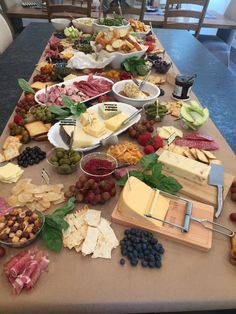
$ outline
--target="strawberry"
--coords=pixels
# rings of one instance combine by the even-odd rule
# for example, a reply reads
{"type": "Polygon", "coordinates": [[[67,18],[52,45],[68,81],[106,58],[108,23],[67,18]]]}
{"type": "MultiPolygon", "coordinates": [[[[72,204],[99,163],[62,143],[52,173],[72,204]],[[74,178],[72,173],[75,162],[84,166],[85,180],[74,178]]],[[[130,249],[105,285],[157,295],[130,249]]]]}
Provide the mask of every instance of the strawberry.
{"type": "Polygon", "coordinates": [[[153,44],[149,42],[145,42],[144,45],[147,46],[148,46],[148,50],[146,51],[150,52],[154,50],[155,46],[154,44],[153,46],[153,44]]]}
{"type": "Polygon", "coordinates": [[[154,153],[155,151],[154,147],[152,145],[148,145],[144,147],[144,152],[146,155],[154,153]]]}
{"type": "Polygon", "coordinates": [[[162,138],[158,135],[154,137],[153,136],[151,143],[152,141],[152,144],[155,150],[159,149],[159,148],[163,147],[163,142],[162,138]]]}
{"type": "Polygon", "coordinates": [[[155,43],[156,40],[154,36],[150,35],[149,34],[146,38],[147,41],[155,43]]]}
{"type": "Polygon", "coordinates": [[[143,146],[147,145],[147,144],[151,139],[151,133],[147,132],[143,132],[145,133],[140,134],[137,139],[139,144],[143,146]]]}

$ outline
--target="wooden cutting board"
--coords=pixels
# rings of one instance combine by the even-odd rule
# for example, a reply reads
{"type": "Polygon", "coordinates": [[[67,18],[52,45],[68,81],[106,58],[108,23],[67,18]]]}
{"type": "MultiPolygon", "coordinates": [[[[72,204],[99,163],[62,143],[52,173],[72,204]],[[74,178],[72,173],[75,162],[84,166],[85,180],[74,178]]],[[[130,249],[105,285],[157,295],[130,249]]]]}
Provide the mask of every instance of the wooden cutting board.
{"type": "MultiPolygon", "coordinates": [[[[167,172],[163,171],[163,174],[171,176],[175,178],[183,187],[179,192],[178,194],[184,195],[188,198],[213,206],[215,208],[217,208],[217,187],[209,185],[200,185],[198,184],[185,179],[174,175],[167,172]]],[[[234,179],[234,176],[228,173],[224,173],[224,188],[223,199],[225,199],[229,191],[231,186],[234,179]]],[[[161,149],[157,151],[158,155],[160,154],[162,150],[161,149]]]]}
{"type": "MultiPolygon", "coordinates": [[[[137,227],[164,235],[173,240],[203,251],[209,251],[212,245],[212,232],[199,224],[199,223],[191,221],[190,226],[188,233],[184,233],[178,228],[165,224],[161,227],[156,226],[151,223],[152,218],[146,218],[147,222],[146,223],[142,220],[134,219],[125,216],[125,213],[120,211],[118,207],[119,202],[113,211],[112,216],[112,221],[125,226],[130,227],[137,227]]],[[[186,208],[186,203],[182,201],[172,201],[171,199],[169,208],[166,215],[165,220],[177,224],[182,225],[183,223],[185,210],[186,208]]],[[[213,207],[199,202],[193,201],[192,216],[199,218],[205,218],[209,220],[209,221],[213,221],[214,211],[213,207]]]]}

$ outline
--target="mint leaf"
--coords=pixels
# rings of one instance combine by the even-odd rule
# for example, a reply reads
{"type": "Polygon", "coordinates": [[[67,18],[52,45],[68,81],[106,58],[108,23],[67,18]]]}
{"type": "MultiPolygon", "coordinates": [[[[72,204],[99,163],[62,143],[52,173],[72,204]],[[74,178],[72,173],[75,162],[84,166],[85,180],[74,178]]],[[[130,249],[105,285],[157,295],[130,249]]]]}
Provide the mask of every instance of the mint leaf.
{"type": "MultiPolygon", "coordinates": [[[[144,174],[141,172],[136,170],[133,170],[129,171],[129,176],[133,176],[137,178],[142,181],[144,181],[144,174]]],[[[121,178],[122,179],[117,180],[117,184],[120,186],[124,186],[128,179],[128,175],[126,175],[121,178]]]]}
{"type": "Polygon", "coordinates": [[[182,185],[174,178],[170,176],[165,176],[160,180],[159,184],[159,188],[157,185],[157,188],[164,191],[172,194],[176,194],[182,187],[182,185]]]}
{"type": "Polygon", "coordinates": [[[18,83],[22,90],[27,93],[31,93],[35,94],[35,91],[34,90],[26,80],[22,79],[18,79],[18,83]]]}
{"type": "Polygon", "coordinates": [[[61,97],[65,107],[69,108],[69,109],[74,105],[75,105],[74,101],[71,100],[68,96],[64,95],[61,96],[61,97]]]}
{"type": "Polygon", "coordinates": [[[145,171],[147,169],[151,169],[157,162],[157,154],[151,154],[143,156],[140,160],[140,164],[144,167],[145,171]]]}

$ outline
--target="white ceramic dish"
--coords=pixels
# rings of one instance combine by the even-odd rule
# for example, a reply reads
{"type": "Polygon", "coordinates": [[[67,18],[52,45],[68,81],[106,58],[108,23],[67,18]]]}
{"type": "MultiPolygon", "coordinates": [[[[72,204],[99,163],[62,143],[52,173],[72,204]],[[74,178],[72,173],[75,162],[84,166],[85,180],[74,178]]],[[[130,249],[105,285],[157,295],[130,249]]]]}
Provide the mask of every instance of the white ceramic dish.
{"type": "Polygon", "coordinates": [[[95,19],[93,22],[93,31],[95,34],[101,32],[107,32],[107,31],[116,29],[117,30],[128,30],[130,26],[130,24],[128,21],[126,25],[116,26],[111,26],[101,25],[97,23],[98,21],[98,19],[95,19]]]}
{"type": "MultiPolygon", "coordinates": [[[[130,83],[134,84],[132,80],[124,80],[118,82],[113,85],[112,89],[115,95],[116,99],[120,101],[131,105],[135,107],[139,108],[146,104],[152,103],[156,101],[160,94],[160,89],[155,85],[149,82],[146,82],[143,87],[142,90],[147,92],[150,96],[144,99],[132,99],[124,96],[119,93],[123,90],[126,83],[130,83]]],[[[139,83],[141,83],[141,80],[138,80],[139,83]]]]}
{"type": "Polygon", "coordinates": [[[111,63],[111,67],[115,69],[120,69],[121,65],[122,62],[126,59],[131,57],[136,56],[140,58],[144,55],[148,48],[147,46],[141,45],[142,50],[125,54],[123,54],[119,52],[111,52],[110,55],[115,55],[115,57],[113,61],[111,63]]]}
{"type": "MultiPolygon", "coordinates": [[[[58,122],[51,127],[48,133],[48,139],[51,144],[56,147],[61,147],[67,149],[69,148],[63,140],[60,134],[60,127],[59,122],[58,122]]],[[[91,138],[93,142],[92,146],[91,146],[84,148],[77,149],[77,151],[84,152],[86,152],[94,149],[100,146],[100,140],[105,138],[113,132],[109,130],[108,131],[108,132],[99,138],[96,138],[91,136],[91,138]]],[[[132,106],[131,106],[126,103],[122,103],[116,102],[118,109],[119,110],[120,110],[128,117],[137,112],[137,109],[132,106]]],[[[126,130],[132,125],[140,120],[141,116],[139,113],[138,115],[134,117],[131,121],[117,131],[115,134],[118,135],[122,133],[126,130]]],[[[106,121],[102,119],[98,113],[98,107],[102,105],[100,104],[96,104],[88,109],[88,111],[93,112],[95,112],[97,116],[100,121],[106,121]]],[[[109,103],[113,103],[115,102],[111,102],[109,103]]]]}
{"type": "Polygon", "coordinates": [[[50,20],[52,21],[51,22],[54,28],[58,31],[62,31],[67,27],[70,25],[71,21],[69,19],[59,18],[55,18],[50,20]]]}
{"type": "Polygon", "coordinates": [[[74,27],[80,30],[84,33],[88,34],[92,34],[93,32],[93,22],[95,19],[87,17],[85,18],[81,18],[73,19],[72,21],[72,25],[73,23],[74,27]]]}
{"type": "MultiPolygon", "coordinates": [[[[59,86],[63,85],[68,86],[72,85],[74,82],[78,82],[82,80],[87,80],[88,76],[89,75],[84,75],[86,76],[79,76],[73,79],[69,80],[65,82],[60,83],[52,85],[53,86],[48,87],[48,92],[54,86],[59,86]]],[[[44,88],[35,93],[35,101],[40,104],[42,104],[38,98],[39,95],[46,92],[44,88]]],[[[103,95],[107,94],[110,90],[103,93],[101,93],[93,97],[87,99],[83,101],[84,103],[96,98],[103,95]]],[[[104,77],[93,75],[94,78],[101,78],[113,84],[113,81],[104,77]]]]}

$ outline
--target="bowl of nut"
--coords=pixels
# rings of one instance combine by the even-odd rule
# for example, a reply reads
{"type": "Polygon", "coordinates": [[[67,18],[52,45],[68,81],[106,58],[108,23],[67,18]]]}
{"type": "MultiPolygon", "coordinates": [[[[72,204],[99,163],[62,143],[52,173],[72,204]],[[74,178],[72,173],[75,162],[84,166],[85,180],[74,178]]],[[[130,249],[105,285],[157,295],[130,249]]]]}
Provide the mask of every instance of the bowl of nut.
{"type": "Polygon", "coordinates": [[[11,247],[19,248],[27,246],[33,242],[37,237],[42,229],[45,221],[45,217],[40,211],[36,209],[34,210],[30,210],[26,207],[22,206],[14,207],[10,211],[4,215],[0,216],[0,244],[5,245],[11,247]]]}
{"type": "Polygon", "coordinates": [[[65,174],[70,174],[77,170],[82,156],[82,154],[78,152],[73,150],[69,150],[62,148],[53,148],[52,150],[48,152],[47,157],[47,161],[53,168],[58,174],[62,174],[67,175],[65,174]]]}

